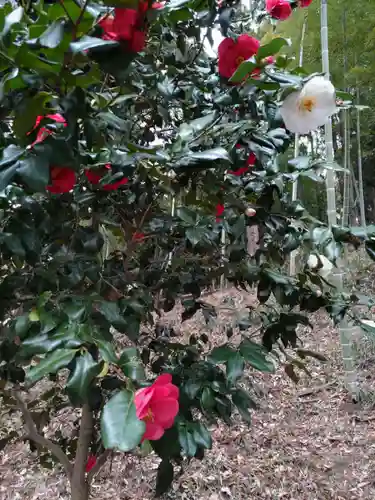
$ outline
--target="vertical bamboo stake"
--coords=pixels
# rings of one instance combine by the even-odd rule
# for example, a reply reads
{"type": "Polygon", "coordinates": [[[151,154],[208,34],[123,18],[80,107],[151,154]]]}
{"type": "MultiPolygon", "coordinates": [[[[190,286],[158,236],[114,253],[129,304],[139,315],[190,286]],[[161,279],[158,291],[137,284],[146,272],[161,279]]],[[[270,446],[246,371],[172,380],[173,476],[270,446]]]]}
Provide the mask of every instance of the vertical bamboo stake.
{"type": "MultiPolygon", "coordinates": [[[[344,173],[343,199],[342,227],[348,226],[349,220],[350,194],[350,190],[351,182],[349,164],[350,135],[348,132],[349,119],[348,114],[348,109],[343,110],[344,126],[344,168],[349,171],[344,173]]],[[[347,60],[347,48],[346,25],[346,9],[344,9],[342,21],[344,48],[343,66],[344,72],[344,82],[346,82],[347,76],[348,67],[347,60]]],[[[347,92],[347,88],[345,84],[345,89],[347,92]]]]}
{"type": "MultiPolygon", "coordinates": [[[[359,196],[360,218],[360,222],[363,229],[366,229],[366,219],[364,199],[363,180],[362,158],[361,141],[361,133],[360,114],[360,110],[357,106],[357,144],[358,164],[358,174],[359,196]]],[[[358,82],[357,85],[357,104],[358,106],[360,102],[358,82]]]]}
{"type": "MultiPolygon", "coordinates": [[[[300,47],[299,56],[299,66],[301,67],[303,64],[303,57],[304,39],[306,30],[308,14],[306,10],[302,27],[300,47]]],[[[297,251],[295,250],[291,252],[290,259],[290,274],[291,276],[295,275],[296,271],[296,263],[297,251]]],[[[300,145],[299,138],[299,134],[295,134],[294,156],[295,158],[299,156],[300,145]]],[[[298,179],[296,179],[292,185],[292,201],[296,200],[298,196],[298,179]]]]}
{"type": "MultiPolygon", "coordinates": [[[[172,195],[171,200],[171,214],[172,218],[174,217],[175,213],[175,204],[176,200],[175,196],[172,195]]],[[[168,255],[168,262],[167,267],[169,267],[171,265],[173,252],[171,250],[168,255]]]]}
{"type": "MultiPolygon", "coordinates": [[[[225,258],[226,252],[226,247],[225,249],[226,241],[226,234],[224,228],[225,227],[222,227],[221,234],[221,256],[222,264],[224,265],[225,258]]],[[[221,291],[224,289],[225,285],[225,278],[223,273],[220,277],[220,287],[221,291]]]]}
{"type": "MultiPolygon", "coordinates": [[[[353,326],[349,326],[345,320],[340,322],[339,329],[343,360],[343,366],[345,374],[345,380],[347,388],[351,394],[353,399],[359,399],[359,392],[353,355],[352,342],[353,335],[356,330],[353,326]]],[[[321,0],[321,40],[322,62],[322,68],[326,78],[330,79],[329,66],[328,33],[328,23],[327,0],[321,0]]],[[[334,170],[331,168],[326,171],[327,209],[328,224],[331,227],[336,224],[336,208],[335,185],[335,177],[334,170]]],[[[325,127],[325,141],[327,161],[331,166],[334,159],[334,155],[332,135],[332,121],[330,117],[325,127]]],[[[343,288],[343,273],[340,269],[335,269],[331,278],[332,283],[340,293],[343,288]]]]}

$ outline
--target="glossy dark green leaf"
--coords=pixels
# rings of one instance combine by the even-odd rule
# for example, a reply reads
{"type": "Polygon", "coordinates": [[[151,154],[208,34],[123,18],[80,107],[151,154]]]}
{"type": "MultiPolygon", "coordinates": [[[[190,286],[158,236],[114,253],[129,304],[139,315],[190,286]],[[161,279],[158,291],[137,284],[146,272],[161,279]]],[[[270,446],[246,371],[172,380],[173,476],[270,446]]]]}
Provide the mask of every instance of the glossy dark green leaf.
{"type": "Polygon", "coordinates": [[[56,48],[60,43],[63,38],[64,34],[64,20],[55,20],[39,38],[39,43],[44,47],[52,49],[56,48]]]}
{"type": "Polygon", "coordinates": [[[218,347],[217,347],[212,350],[208,357],[208,361],[212,362],[210,363],[221,364],[227,362],[235,353],[235,351],[230,347],[226,345],[218,347]]]}
{"type": "Polygon", "coordinates": [[[186,425],[180,425],[178,428],[178,432],[179,440],[182,450],[183,450],[187,457],[194,457],[195,454],[197,450],[197,443],[196,443],[193,435],[190,431],[186,425]]]}
{"type": "Polygon", "coordinates": [[[242,376],[244,368],[244,359],[239,352],[236,352],[231,355],[226,363],[226,371],[228,380],[230,383],[234,383],[242,376]]]}
{"type": "Polygon", "coordinates": [[[123,350],[119,359],[118,364],[121,368],[126,376],[133,380],[141,381],[145,379],[145,371],[139,354],[138,349],[130,347],[123,350]]]}
{"type": "Polygon", "coordinates": [[[70,349],[57,349],[51,353],[46,355],[46,357],[39,361],[37,365],[30,368],[27,373],[27,379],[30,383],[34,383],[49,374],[54,373],[67,366],[76,354],[76,350],[70,349]]]}
{"type": "Polygon", "coordinates": [[[229,80],[230,82],[235,83],[240,83],[248,76],[257,68],[257,64],[253,57],[249,60],[245,61],[241,63],[235,72],[229,80]]]}
{"type": "Polygon", "coordinates": [[[212,445],[212,439],[211,434],[204,424],[201,422],[196,422],[191,426],[193,429],[193,436],[196,443],[201,446],[207,449],[211,449],[212,445]]]}
{"type": "Polygon", "coordinates": [[[275,366],[273,362],[269,360],[267,351],[261,345],[254,342],[248,339],[244,339],[241,343],[239,348],[240,352],[245,360],[254,368],[260,371],[265,372],[271,372],[271,373],[275,371],[275,366]]]}
{"type": "Polygon", "coordinates": [[[86,352],[75,359],[75,363],[74,368],[69,378],[66,386],[69,394],[73,402],[85,402],[87,399],[90,385],[94,379],[100,372],[102,368],[102,364],[95,361],[89,352],[86,352]]]}
{"type": "Polygon", "coordinates": [[[79,41],[70,43],[70,47],[73,53],[83,52],[89,50],[89,49],[106,48],[114,47],[118,46],[118,42],[109,40],[104,40],[101,38],[97,38],[89,36],[83,36],[79,41]]]}
{"type": "Polygon", "coordinates": [[[7,34],[8,34],[14,24],[16,24],[20,23],[23,17],[24,11],[23,7],[18,7],[5,17],[4,25],[3,29],[1,33],[1,37],[3,37],[7,34]]]}
{"type": "Polygon", "coordinates": [[[133,399],[133,393],[127,390],[122,390],[113,396],[106,404],[103,409],[101,417],[101,429],[103,445],[107,449],[117,449],[123,452],[127,452],[133,449],[140,443],[145,430],[145,423],[138,419],[133,399]]]}
{"type": "Polygon", "coordinates": [[[168,491],[172,483],[174,475],[173,464],[168,460],[162,460],[159,465],[157,473],[155,493],[155,496],[158,497],[162,495],[168,491]]]}
{"type": "Polygon", "coordinates": [[[256,55],[257,60],[261,61],[263,59],[269,56],[272,56],[279,52],[282,48],[286,46],[290,46],[291,44],[290,40],[284,39],[286,38],[275,38],[270,42],[267,44],[260,47],[259,48],[256,55]]]}
{"type": "Polygon", "coordinates": [[[30,156],[20,161],[18,166],[17,173],[21,180],[31,189],[35,191],[44,192],[46,187],[50,182],[50,175],[49,162],[47,158],[41,157],[30,156]]]}

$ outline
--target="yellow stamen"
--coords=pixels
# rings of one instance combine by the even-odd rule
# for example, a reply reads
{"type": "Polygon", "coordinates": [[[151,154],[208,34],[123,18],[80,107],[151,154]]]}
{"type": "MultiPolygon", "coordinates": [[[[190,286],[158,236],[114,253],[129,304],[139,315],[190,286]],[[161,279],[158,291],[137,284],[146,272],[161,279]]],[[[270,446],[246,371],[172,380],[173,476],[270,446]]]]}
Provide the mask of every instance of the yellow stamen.
{"type": "Polygon", "coordinates": [[[238,66],[245,60],[244,57],[240,56],[239,55],[236,59],[236,63],[238,66]]]}
{"type": "Polygon", "coordinates": [[[154,415],[151,409],[152,408],[148,408],[147,415],[145,416],[143,420],[147,422],[154,422],[154,415]]]}
{"type": "Polygon", "coordinates": [[[312,112],[312,111],[316,104],[316,98],[314,97],[305,97],[301,99],[299,103],[299,107],[300,111],[305,111],[312,112]]]}

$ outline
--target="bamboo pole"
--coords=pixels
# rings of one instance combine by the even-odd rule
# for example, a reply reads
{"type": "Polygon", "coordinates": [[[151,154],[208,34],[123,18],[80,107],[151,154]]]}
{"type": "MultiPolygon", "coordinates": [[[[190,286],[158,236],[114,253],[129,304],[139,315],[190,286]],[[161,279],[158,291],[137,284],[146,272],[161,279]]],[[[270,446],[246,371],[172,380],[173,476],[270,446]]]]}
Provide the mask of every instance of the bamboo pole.
{"type": "MultiPolygon", "coordinates": [[[[346,387],[351,394],[353,399],[359,399],[359,392],[353,354],[352,343],[353,334],[356,332],[356,328],[348,324],[345,319],[339,323],[340,341],[341,346],[346,387]]],[[[328,17],[327,0],[321,0],[321,40],[322,62],[322,68],[326,78],[330,79],[329,64],[328,31],[328,17]]],[[[335,171],[331,168],[326,171],[327,209],[328,225],[331,227],[336,224],[336,207],[335,184],[335,171]]],[[[334,153],[332,135],[332,120],[330,117],[325,126],[325,139],[326,155],[328,164],[332,165],[334,158],[334,153]]],[[[343,290],[343,271],[337,268],[332,272],[331,281],[339,293],[343,290]]]]}
{"type": "MultiPolygon", "coordinates": [[[[301,36],[300,48],[299,55],[299,66],[301,67],[303,64],[303,59],[304,41],[306,30],[308,15],[308,11],[306,10],[302,27],[301,36]]],[[[296,275],[296,264],[297,250],[291,251],[290,260],[290,267],[289,272],[291,276],[296,275]]],[[[298,179],[296,179],[292,185],[292,201],[297,200],[298,194],[298,179]]],[[[295,134],[294,155],[295,158],[299,156],[300,144],[299,138],[299,134],[295,134]]]]}

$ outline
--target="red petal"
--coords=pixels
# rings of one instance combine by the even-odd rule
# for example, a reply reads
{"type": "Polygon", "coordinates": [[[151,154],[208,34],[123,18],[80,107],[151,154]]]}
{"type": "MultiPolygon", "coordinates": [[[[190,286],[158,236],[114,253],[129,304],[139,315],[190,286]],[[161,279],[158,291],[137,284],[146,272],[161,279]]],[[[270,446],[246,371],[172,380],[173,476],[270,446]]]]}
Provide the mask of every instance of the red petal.
{"type": "Polygon", "coordinates": [[[139,390],[135,393],[134,402],[136,408],[136,412],[137,416],[141,420],[147,416],[149,407],[150,406],[150,402],[153,396],[154,391],[152,385],[151,387],[145,388],[139,390]]]}
{"type": "Polygon", "coordinates": [[[146,429],[144,434],[142,440],[156,440],[160,439],[163,435],[164,434],[164,430],[162,426],[154,422],[146,422],[146,429]]]}
{"type": "Polygon", "coordinates": [[[167,373],[159,376],[157,378],[154,382],[153,385],[163,385],[168,384],[172,382],[172,378],[171,374],[167,373]]]}
{"type": "Polygon", "coordinates": [[[162,400],[156,401],[152,400],[150,407],[152,412],[154,416],[154,421],[164,427],[165,425],[170,423],[170,421],[174,419],[178,413],[179,409],[179,404],[177,400],[173,398],[163,398],[162,400]]]}
{"type": "Polygon", "coordinates": [[[92,455],[89,455],[88,458],[86,466],[86,473],[90,472],[90,471],[94,466],[95,465],[97,460],[96,456],[92,455]]]}
{"type": "Polygon", "coordinates": [[[52,166],[50,169],[51,175],[51,184],[45,187],[48,191],[55,194],[59,194],[69,192],[74,187],[76,180],[76,175],[74,171],[69,168],[65,167],[56,167],[52,166]]]}

